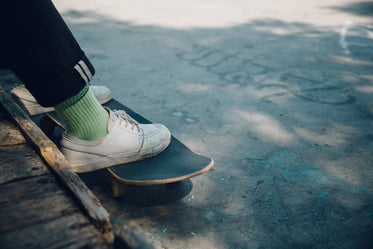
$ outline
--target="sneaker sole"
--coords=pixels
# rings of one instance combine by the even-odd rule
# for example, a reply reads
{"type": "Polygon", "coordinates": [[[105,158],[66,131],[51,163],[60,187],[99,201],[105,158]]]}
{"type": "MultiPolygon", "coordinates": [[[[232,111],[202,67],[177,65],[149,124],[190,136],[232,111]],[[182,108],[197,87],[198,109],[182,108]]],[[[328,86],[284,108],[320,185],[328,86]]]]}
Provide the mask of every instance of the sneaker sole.
{"type": "Polygon", "coordinates": [[[65,153],[69,151],[73,153],[77,157],[84,159],[84,163],[72,162],[68,160],[73,171],[80,173],[88,172],[110,167],[112,166],[124,164],[139,161],[156,156],[165,150],[169,146],[171,139],[171,135],[165,140],[159,144],[148,150],[144,151],[140,154],[136,153],[137,154],[125,155],[121,154],[110,156],[103,156],[85,153],[73,151],[69,149],[65,148],[61,149],[66,152],[65,153]]]}

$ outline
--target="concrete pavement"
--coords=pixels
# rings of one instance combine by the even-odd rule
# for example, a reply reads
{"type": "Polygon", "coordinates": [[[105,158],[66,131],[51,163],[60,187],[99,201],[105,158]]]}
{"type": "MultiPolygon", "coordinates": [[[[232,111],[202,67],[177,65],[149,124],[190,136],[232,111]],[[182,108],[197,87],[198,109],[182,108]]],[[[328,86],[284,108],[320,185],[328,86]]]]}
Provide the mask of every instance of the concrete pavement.
{"type": "Polygon", "coordinates": [[[127,196],[119,199],[111,199],[99,183],[90,183],[93,190],[113,216],[113,224],[118,225],[128,220],[135,220],[145,229],[155,248],[372,248],[373,220],[373,152],[373,20],[373,5],[370,1],[336,0],[315,1],[273,0],[251,1],[229,0],[181,1],[162,0],[156,1],[93,1],[54,0],[56,5],[69,25],[77,39],[98,71],[92,83],[104,84],[112,90],[115,98],[153,121],[164,123],[180,139],[198,153],[212,156],[216,162],[215,170],[183,183],[172,189],[162,186],[131,188],[127,196]]]}

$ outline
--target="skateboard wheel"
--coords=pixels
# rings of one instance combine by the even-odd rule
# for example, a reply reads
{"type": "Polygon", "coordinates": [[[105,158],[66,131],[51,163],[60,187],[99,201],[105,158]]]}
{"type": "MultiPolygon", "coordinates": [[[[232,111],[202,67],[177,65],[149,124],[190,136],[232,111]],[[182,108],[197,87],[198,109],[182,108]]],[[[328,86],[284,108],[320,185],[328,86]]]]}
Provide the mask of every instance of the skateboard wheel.
{"type": "Polygon", "coordinates": [[[55,123],[48,117],[47,116],[43,116],[42,118],[41,116],[40,123],[40,127],[43,132],[47,134],[49,134],[53,133],[55,127],[55,123]]]}
{"type": "Polygon", "coordinates": [[[108,181],[110,189],[110,193],[113,198],[121,197],[122,196],[126,193],[127,187],[127,185],[118,181],[118,180],[112,177],[110,177],[108,181]]]}

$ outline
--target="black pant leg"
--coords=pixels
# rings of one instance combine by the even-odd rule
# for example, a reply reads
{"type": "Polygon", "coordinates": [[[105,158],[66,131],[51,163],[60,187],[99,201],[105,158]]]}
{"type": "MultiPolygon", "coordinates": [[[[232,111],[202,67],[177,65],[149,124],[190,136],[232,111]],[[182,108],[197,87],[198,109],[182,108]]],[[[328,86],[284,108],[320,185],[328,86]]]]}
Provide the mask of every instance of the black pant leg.
{"type": "Polygon", "coordinates": [[[53,4],[50,0],[2,0],[0,3],[0,38],[1,42],[0,52],[0,60],[20,78],[40,104],[44,106],[54,106],[59,103],[76,94],[89,82],[94,73],[94,69],[53,4]]]}

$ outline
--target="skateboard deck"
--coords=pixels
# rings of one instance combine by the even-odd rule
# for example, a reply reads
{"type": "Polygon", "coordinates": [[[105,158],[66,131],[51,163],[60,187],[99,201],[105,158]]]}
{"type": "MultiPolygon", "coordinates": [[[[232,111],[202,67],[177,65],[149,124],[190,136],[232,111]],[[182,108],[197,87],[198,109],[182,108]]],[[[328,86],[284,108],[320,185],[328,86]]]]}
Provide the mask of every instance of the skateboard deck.
{"type": "MultiPolygon", "coordinates": [[[[204,173],[210,170],[214,165],[213,159],[196,154],[176,138],[172,135],[170,144],[164,151],[155,157],[136,162],[112,166],[107,169],[111,176],[109,180],[109,184],[111,188],[111,193],[114,198],[120,196],[125,193],[127,185],[144,185],[165,184],[177,182],[185,180],[204,173]]],[[[62,121],[55,112],[48,113],[30,117],[56,144],[59,148],[59,140],[64,130],[64,125],[62,121]]],[[[114,99],[103,105],[113,110],[124,110],[133,118],[139,122],[144,124],[152,122],[114,99]]]]}

